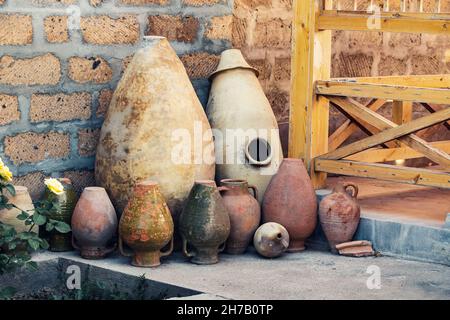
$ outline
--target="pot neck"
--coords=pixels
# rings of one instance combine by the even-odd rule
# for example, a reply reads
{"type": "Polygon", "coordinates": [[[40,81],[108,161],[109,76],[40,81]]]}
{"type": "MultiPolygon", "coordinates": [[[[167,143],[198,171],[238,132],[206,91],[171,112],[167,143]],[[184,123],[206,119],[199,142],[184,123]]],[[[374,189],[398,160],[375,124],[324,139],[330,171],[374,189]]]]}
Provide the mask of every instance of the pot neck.
{"type": "Polygon", "coordinates": [[[220,181],[222,186],[226,187],[225,191],[243,192],[248,193],[248,183],[246,180],[234,179],[224,179],[220,181]]]}

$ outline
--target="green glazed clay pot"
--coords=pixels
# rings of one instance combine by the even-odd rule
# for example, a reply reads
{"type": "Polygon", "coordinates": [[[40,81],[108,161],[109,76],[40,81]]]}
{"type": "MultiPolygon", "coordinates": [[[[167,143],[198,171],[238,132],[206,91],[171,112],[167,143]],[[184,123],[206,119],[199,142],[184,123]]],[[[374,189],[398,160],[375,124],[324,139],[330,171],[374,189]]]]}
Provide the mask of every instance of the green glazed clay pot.
{"type": "Polygon", "coordinates": [[[205,180],[203,181],[196,181],[190,193],[183,211],[180,217],[180,231],[183,242],[183,251],[186,256],[191,258],[191,262],[197,264],[213,264],[219,262],[218,253],[224,249],[224,245],[230,233],[230,221],[228,213],[222,198],[213,180],[205,180]],[[193,251],[189,251],[188,247],[192,247],[193,251]]]}
{"type": "Polygon", "coordinates": [[[119,225],[119,249],[122,255],[127,256],[133,256],[132,265],[140,267],[154,267],[159,266],[161,257],[170,255],[173,249],[173,242],[174,226],[171,214],[163,196],[157,183],[152,181],[138,183],[134,188],[130,199],[121,217],[119,225]],[[123,241],[133,250],[133,253],[129,253],[124,250],[123,241]],[[163,252],[161,250],[170,243],[170,245],[167,251],[163,252]]]}
{"type": "MultiPolygon", "coordinates": [[[[60,195],[56,195],[46,188],[44,199],[50,201],[55,201],[59,204],[59,208],[53,210],[49,217],[51,219],[64,222],[71,225],[71,220],[76,204],[78,200],[78,196],[74,189],[70,179],[66,178],[60,178],[58,179],[64,187],[64,193],[60,195]]],[[[39,229],[39,236],[46,239],[49,243],[49,250],[56,252],[70,251],[73,250],[72,243],[72,232],[62,234],[56,230],[49,232],[45,231],[45,226],[41,226],[39,229]]]]}

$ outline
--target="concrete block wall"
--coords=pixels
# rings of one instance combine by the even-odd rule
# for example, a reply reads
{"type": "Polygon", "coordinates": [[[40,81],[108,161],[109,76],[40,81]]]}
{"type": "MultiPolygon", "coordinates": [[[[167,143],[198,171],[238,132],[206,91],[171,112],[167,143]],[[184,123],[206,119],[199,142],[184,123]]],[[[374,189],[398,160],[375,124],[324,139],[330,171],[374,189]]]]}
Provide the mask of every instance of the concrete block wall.
{"type": "Polygon", "coordinates": [[[216,68],[221,50],[231,47],[232,0],[0,0],[0,156],[15,174],[15,183],[28,186],[33,197],[37,197],[43,190],[42,179],[47,176],[63,176],[71,178],[78,190],[95,183],[93,174],[95,151],[100,129],[114,89],[133,54],[140,45],[143,35],[162,35],[168,38],[184,63],[202,103],[206,103],[209,89],[208,74],[216,68]]]}

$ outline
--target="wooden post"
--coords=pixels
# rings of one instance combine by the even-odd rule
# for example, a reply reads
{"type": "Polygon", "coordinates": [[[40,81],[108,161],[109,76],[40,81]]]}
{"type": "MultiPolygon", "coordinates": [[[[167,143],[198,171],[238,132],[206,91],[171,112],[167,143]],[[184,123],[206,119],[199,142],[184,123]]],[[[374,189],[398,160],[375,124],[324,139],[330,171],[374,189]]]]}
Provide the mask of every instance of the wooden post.
{"type": "MultiPolygon", "coordinates": [[[[394,100],[392,106],[392,121],[397,124],[400,125],[404,123],[408,122],[412,120],[412,111],[413,103],[410,101],[400,101],[394,100]]],[[[395,163],[401,164],[405,161],[402,159],[398,159],[395,163]]],[[[403,145],[401,143],[396,143],[399,147],[403,145]]]]}
{"type": "Polygon", "coordinates": [[[326,186],[326,174],[315,171],[312,162],[314,158],[328,151],[328,130],[329,104],[326,98],[314,95],[314,81],[330,79],[331,57],[331,31],[316,31],[316,18],[321,8],[321,2],[324,2],[324,9],[332,9],[332,0],[294,0],[293,38],[291,88],[290,123],[289,156],[295,158],[303,158],[310,173],[313,184],[316,189],[326,186]]]}

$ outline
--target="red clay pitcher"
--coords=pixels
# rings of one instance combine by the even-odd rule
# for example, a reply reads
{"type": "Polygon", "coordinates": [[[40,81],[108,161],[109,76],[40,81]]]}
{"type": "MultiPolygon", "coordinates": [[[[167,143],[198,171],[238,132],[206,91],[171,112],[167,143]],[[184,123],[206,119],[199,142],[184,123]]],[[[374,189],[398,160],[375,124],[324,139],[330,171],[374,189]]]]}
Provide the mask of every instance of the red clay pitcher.
{"type": "Polygon", "coordinates": [[[336,245],[345,242],[351,241],[360,221],[360,208],[356,200],[358,192],[358,188],[355,184],[339,184],[335,186],[332,193],[324,198],[320,203],[319,208],[319,216],[322,228],[326,236],[333,253],[337,253],[336,245]]]}
{"type": "Polygon", "coordinates": [[[230,179],[222,179],[219,189],[221,193],[230,218],[230,234],[227,240],[225,251],[230,254],[240,254],[244,253],[253,237],[254,234],[260,223],[261,213],[260,206],[257,200],[258,198],[258,192],[256,186],[249,186],[246,180],[230,179]],[[250,193],[249,190],[253,190],[253,197],[250,193]]]}

